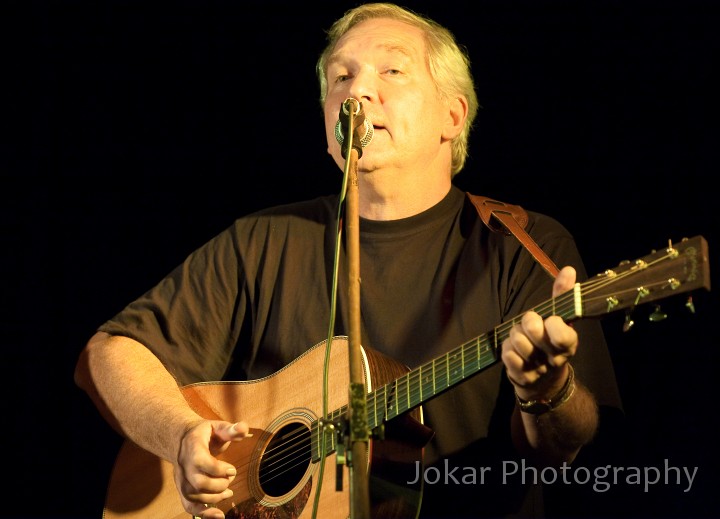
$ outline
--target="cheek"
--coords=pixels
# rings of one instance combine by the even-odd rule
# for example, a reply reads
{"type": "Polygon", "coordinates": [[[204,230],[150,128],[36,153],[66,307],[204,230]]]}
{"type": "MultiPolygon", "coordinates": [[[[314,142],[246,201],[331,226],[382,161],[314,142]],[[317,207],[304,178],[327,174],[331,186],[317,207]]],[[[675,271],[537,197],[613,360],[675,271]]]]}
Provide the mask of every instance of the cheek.
{"type": "Polygon", "coordinates": [[[335,136],[335,126],[337,122],[337,117],[327,114],[325,116],[325,132],[329,151],[336,148],[339,150],[339,144],[335,136]]]}
{"type": "Polygon", "coordinates": [[[325,131],[327,143],[327,152],[332,156],[336,163],[340,164],[339,161],[344,160],[341,156],[341,152],[340,145],[335,136],[335,126],[338,119],[337,114],[333,114],[326,111],[324,116],[325,124],[325,131]]]}
{"type": "Polygon", "coordinates": [[[410,138],[423,146],[427,146],[431,143],[440,143],[444,126],[444,121],[433,107],[428,107],[424,109],[421,108],[414,112],[415,116],[406,121],[407,125],[405,129],[409,132],[410,138]]]}

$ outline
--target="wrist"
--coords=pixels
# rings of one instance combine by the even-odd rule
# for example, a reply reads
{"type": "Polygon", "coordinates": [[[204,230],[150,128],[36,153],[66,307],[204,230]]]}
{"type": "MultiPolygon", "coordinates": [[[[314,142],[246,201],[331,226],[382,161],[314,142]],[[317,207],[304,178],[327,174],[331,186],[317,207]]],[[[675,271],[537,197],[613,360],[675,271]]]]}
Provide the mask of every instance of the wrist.
{"type": "Polygon", "coordinates": [[[568,362],[568,375],[564,384],[557,393],[548,398],[523,399],[518,394],[516,389],[515,392],[516,401],[520,411],[530,414],[538,415],[553,411],[569,401],[575,391],[575,380],[573,367],[568,362]]]}

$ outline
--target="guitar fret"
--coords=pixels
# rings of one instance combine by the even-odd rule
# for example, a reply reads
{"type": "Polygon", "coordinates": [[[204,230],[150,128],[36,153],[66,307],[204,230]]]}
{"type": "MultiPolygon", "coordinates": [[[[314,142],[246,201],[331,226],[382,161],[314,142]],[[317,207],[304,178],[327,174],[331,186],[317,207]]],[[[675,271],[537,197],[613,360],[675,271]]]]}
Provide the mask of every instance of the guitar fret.
{"type": "Polygon", "coordinates": [[[435,385],[435,376],[434,363],[430,363],[430,368],[431,373],[427,374],[422,378],[421,387],[421,401],[425,400],[425,395],[423,392],[423,387],[428,389],[424,392],[428,394],[428,398],[434,395],[436,390],[435,385]]]}
{"type": "Polygon", "coordinates": [[[450,369],[449,362],[449,353],[444,356],[445,358],[445,367],[446,377],[444,387],[448,387],[449,386],[450,374],[449,367],[450,369]]]}
{"type": "Polygon", "coordinates": [[[413,397],[414,392],[416,385],[416,380],[419,375],[419,371],[413,371],[408,374],[408,389],[407,408],[408,410],[413,408],[416,402],[413,397]]]}
{"type": "Polygon", "coordinates": [[[469,375],[473,375],[476,371],[476,367],[478,364],[480,353],[476,345],[476,341],[474,341],[469,344],[469,350],[471,354],[467,364],[471,371],[470,371],[469,375]]]}
{"type": "Polygon", "coordinates": [[[373,414],[374,420],[373,422],[369,424],[371,429],[374,429],[380,422],[378,415],[377,398],[373,398],[373,414]]]}
{"type": "Polygon", "coordinates": [[[388,396],[388,417],[395,417],[397,414],[396,409],[397,411],[397,379],[393,383],[393,387],[391,392],[388,396]]]}
{"type": "Polygon", "coordinates": [[[433,361],[432,366],[432,393],[436,395],[437,390],[436,385],[436,379],[435,364],[433,361]]]}
{"type": "Polygon", "coordinates": [[[450,373],[450,383],[453,384],[462,378],[462,376],[458,377],[458,368],[455,367],[456,361],[458,356],[456,352],[450,357],[453,365],[449,371],[450,373]]]}
{"type": "Polygon", "coordinates": [[[420,402],[424,401],[423,400],[422,387],[422,366],[420,366],[420,368],[418,370],[418,381],[421,383],[417,385],[421,386],[420,387],[420,402]]]}
{"type": "Polygon", "coordinates": [[[409,374],[405,377],[406,381],[406,410],[408,410],[411,408],[410,393],[410,374],[409,374]]]}
{"type": "Polygon", "coordinates": [[[478,338],[477,340],[473,341],[473,343],[475,347],[475,358],[477,361],[475,370],[480,368],[480,339],[478,338]]]}
{"type": "Polygon", "coordinates": [[[400,394],[399,396],[400,390],[400,386],[399,384],[402,377],[399,378],[395,380],[395,389],[393,397],[394,399],[394,407],[395,413],[394,415],[396,416],[400,414],[400,394]]]}
{"type": "Polygon", "coordinates": [[[399,381],[403,384],[399,386],[398,391],[399,391],[397,401],[397,413],[401,415],[404,410],[403,404],[406,403],[407,395],[407,375],[400,377],[399,381]]]}
{"type": "MultiPolygon", "coordinates": [[[[387,390],[387,386],[383,386],[381,389],[382,395],[383,418],[387,419],[389,414],[388,411],[387,390]]],[[[379,425],[379,423],[375,425],[379,425]]]]}

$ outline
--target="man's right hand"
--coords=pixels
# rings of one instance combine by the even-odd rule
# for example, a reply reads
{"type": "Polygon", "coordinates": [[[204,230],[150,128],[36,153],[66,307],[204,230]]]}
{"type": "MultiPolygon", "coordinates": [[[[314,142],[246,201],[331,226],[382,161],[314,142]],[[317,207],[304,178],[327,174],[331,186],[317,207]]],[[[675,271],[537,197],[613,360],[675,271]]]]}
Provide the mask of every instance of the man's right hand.
{"type": "Polygon", "coordinates": [[[175,483],[180,495],[184,509],[192,515],[206,519],[221,519],[225,517],[222,511],[212,506],[231,497],[233,493],[229,486],[237,474],[237,470],[233,465],[215,457],[225,451],[232,441],[240,441],[249,434],[249,428],[245,422],[232,423],[218,420],[202,420],[192,425],[185,434],[182,439],[174,472],[175,483]]]}

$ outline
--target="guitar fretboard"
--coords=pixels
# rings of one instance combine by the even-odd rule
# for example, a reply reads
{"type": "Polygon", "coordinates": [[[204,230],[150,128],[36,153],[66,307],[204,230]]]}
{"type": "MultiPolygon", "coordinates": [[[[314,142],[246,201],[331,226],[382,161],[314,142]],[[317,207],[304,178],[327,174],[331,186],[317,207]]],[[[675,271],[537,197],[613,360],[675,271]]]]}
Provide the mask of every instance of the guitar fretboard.
{"type": "MultiPolygon", "coordinates": [[[[577,283],[573,289],[547,301],[531,309],[544,319],[558,314],[566,323],[588,317],[598,317],[641,304],[699,288],[710,289],[707,241],[700,235],[651,253],[632,262],[624,261],[614,269],[605,271],[582,283],[577,283]]],[[[522,319],[521,315],[498,326],[491,332],[476,338],[368,393],[366,401],[368,430],[374,430],[383,423],[417,407],[432,398],[496,363],[500,345],[508,336],[513,325],[522,319]]],[[[311,427],[313,460],[319,460],[321,421],[315,421],[311,427]]],[[[327,421],[338,422],[347,415],[348,405],[331,412],[327,421]]],[[[337,438],[333,437],[325,446],[325,453],[334,451],[337,438]]]]}
{"type": "MultiPolygon", "coordinates": [[[[385,422],[413,409],[463,381],[498,362],[498,348],[507,337],[512,327],[523,316],[519,316],[500,325],[490,333],[479,336],[459,346],[445,354],[368,393],[366,402],[368,430],[373,430],[385,422]]],[[[569,321],[577,317],[576,297],[581,297],[582,285],[578,284],[574,290],[545,302],[532,309],[544,318],[554,315],[560,315],[564,320],[569,321]]],[[[316,422],[312,425],[313,439],[313,460],[319,459],[320,424],[316,422]]],[[[348,406],[344,406],[330,413],[329,420],[335,423],[347,414],[348,406]]],[[[334,452],[337,438],[327,439],[326,452],[334,452]]]]}

